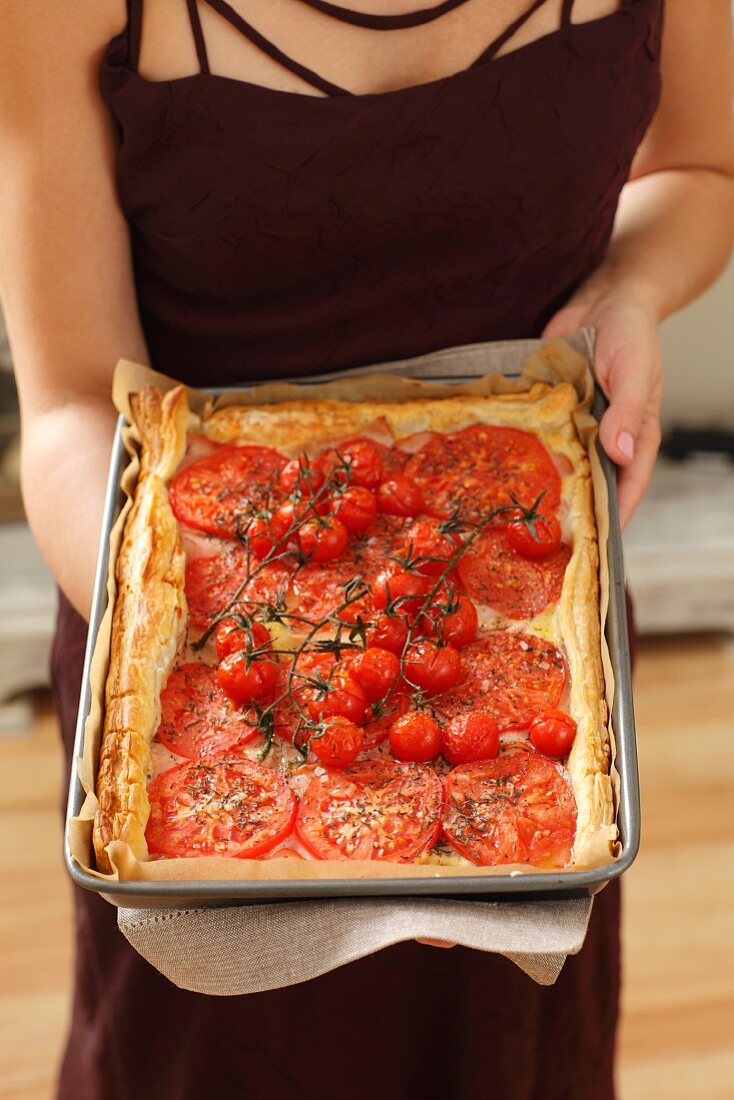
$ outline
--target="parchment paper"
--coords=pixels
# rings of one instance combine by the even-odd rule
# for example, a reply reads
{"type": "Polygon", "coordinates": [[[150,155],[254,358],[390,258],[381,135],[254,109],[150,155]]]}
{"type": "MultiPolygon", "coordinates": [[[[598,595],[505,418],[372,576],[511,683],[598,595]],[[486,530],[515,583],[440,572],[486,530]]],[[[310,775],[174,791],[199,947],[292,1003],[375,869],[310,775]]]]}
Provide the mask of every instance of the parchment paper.
{"type": "MultiPolygon", "coordinates": [[[[604,632],[609,594],[606,544],[609,530],[606,483],[595,448],[597,424],[590,412],[594,389],[592,369],[593,342],[587,331],[568,341],[518,341],[453,348],[414,359],[345,373],[308,385],[277,382],[229,393],[214,399],[198,391],[189,389],[190,408],[206,419],[214,410],[234,404],[268,404],[307,397],[359,402],[367,399],[388,400],[527,392],[535,381],[552,385],[569,381],[577,392],[578,404],[574,417],[578,433],[590,457],[599,540],[600,563],[601,647],[609,715],[612,711],[614,683],[604,632]],[[475,376],[484,375],[472,382],[444,384],[412,377],[475,376]],[[520,378],[509,378],[497,371],[523,369],[520,378]]],[[[139,861],[124,842],[116,841],[107,848],[115,872],[110,876],[99,873],[93,865],[92,824],[97,808],[95,781],[102,729],[104,692],[109,662],[111,621],[116,591],[114,567],[139,468],[137,430],[133,424],[124,430],[124,443],[131,457],[121,482],[127,501],[110,534],[110,568],[107,580],[108,606],[98,632],[90,674],[92,704],[85,726],[84,747],[78,770],[87,797],[78,816],[70,822],[69,839],[72,854],[82,868],[98,878],[145,881],[275,879],[434,878],[521,873],[528,868],[385,864],[376,861],[312,862],[283,858],[261,861],[214,857],[139,861]]],[[[152,383],[165,392],[180,383],[140,365],[121,360],[114,375],[113,396],[117,408],[131,422],[129,395],[152,383]]],[[[619,778],[614,766],[611,773],[616,807],[619,801],[619,778]]],[[[609,861],[610,853],[607,847],[587,866],[609,861]]]]}

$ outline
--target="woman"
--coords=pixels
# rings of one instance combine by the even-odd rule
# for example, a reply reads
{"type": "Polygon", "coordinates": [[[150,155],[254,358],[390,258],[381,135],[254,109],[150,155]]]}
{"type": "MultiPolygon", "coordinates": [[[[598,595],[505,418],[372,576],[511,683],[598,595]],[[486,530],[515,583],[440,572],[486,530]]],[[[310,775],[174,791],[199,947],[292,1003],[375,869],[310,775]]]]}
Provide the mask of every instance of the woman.
{"type": "MultiPolygon", "coordinates": [[[[301,374],[408,356],[458,343],[567,332],[587,323],[598,328],[598,370],[611,402],[600,429],[605,448],[620,467],[621,516],[628,519],[647,485],[659,440],[660,367],[656,339],[657,322],[701,292],[727,261],[734,223],[729,0],[667,0],[649,0],[448,0],[432,8],[394,12],[391,0],[362,0],[359,12],[315,0],[145,0],[92,0],[77,6],[28,0],[4,7],[0,59],[0,238],[3,250],[2,291],[21,394],[24,423],[23,478],[29,521],[63,591],[53,670],[65,741],[71,738],[113,415],[108,395],[114,362],[122,354],[199,385],[301,374]]],[[[598,899],[586,946],[549,991],[535,986],[499,957],[406,944],[302,986],[241,999],[210,999],[172,989],[117,934],[113,909],[93,896],[78,897],[77,992],[61,1097],[193,1096],[489,1096],[511,1100],[610,1097],[618,980],[617,891],[611,886],[598,899]]]]}

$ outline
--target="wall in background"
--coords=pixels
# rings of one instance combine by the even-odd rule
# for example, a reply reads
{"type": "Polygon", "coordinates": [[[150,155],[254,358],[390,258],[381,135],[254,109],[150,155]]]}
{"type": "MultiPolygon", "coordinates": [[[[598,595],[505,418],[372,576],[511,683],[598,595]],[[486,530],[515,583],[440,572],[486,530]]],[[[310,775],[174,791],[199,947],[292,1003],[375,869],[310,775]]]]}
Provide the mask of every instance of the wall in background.
{"type": "Polygon", "coordinates": [[[734,430],[734,261],[721,280],[700,299],[664,323],[661,328],[661,339],[665,377],[663,405],[663,428],[680,425],[723,427],[734,430]]]}

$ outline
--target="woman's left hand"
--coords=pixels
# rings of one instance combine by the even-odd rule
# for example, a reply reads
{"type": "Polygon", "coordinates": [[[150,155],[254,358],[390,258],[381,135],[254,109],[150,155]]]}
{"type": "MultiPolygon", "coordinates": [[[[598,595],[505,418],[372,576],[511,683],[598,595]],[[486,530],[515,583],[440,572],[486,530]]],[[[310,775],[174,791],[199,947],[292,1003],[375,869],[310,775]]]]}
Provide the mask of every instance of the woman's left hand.
{"type": "Polygon", "coordinates": [[[656,316],[642,295],[625,286],[594,287],[593,282],[581,288],[568,304],[553,317],[543,333],[544,337],[564,336],[584,326],[593,326],[596,330],[595,370],[599,382],[609,401],[609,406],[600,423],[600,439],[605,452],[619,466],[618,493],[621,527],[626,525],[647,489],[661,440],[659,416],[662,386],[662,375],[656,316]]]}

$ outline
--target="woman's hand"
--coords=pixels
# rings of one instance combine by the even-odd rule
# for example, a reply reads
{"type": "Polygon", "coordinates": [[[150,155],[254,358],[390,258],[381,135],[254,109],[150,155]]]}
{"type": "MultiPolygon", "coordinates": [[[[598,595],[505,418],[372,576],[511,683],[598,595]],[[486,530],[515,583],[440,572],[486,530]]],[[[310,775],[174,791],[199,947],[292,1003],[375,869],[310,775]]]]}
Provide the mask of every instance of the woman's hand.
{"type": "Polygon", "coordinates": [[[597,378],[610,403],[600,423],[600,439],[606,453],[619,467],[618,492],[621,526],[626,525],[647,489],[661,440],[659,417],[662,386],[662,375],[657,330],[657,319],[642,295],[622,285],[596,289],[591,282],[580,289],[567,305],[553,317],[543,333],[547,337],[565,336],[584,326],[593,326],[597,331],[595,361],[597,378]]]}

